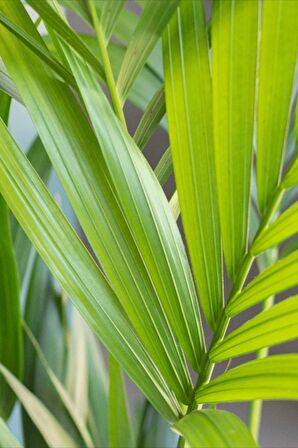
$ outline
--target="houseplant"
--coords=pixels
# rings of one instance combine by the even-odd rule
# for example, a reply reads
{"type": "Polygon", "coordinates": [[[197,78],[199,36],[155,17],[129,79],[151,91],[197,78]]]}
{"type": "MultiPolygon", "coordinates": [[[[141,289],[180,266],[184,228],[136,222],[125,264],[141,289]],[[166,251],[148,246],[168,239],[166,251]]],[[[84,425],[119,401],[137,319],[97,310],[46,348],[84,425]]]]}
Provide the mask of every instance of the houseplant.
{"type": "Polygon", "coordinates": [[[64,0],[26,0],[38,17],[36,24],[20,0],[0,0],[1,100],[0,178],[2,235],[1,274],[3,281],[1,328],[1,445],[14,446],[4,420],[8,419],[17,397],[23,405],[25,442],[29,446],[147,446],[147,413],[162,416],[179,436],[178,446],[256,446],[262,399],[298,399],[297,354],[267,356],[269,347],[298,337],[298,300],[290,290],[297,285],[298,262],[297,241],[297,203],[293,202],[298,174],[297,151],[294,134],[295,69],[297,52],[297,7],[292,0],[238,1],[214,1],[210,19],[201,0],[140,1],[140,16],[128,11],[124,1],[64,0]],[[11,97],[24,104],[35,125],[38,137],[27,155],[20,150],[5,125],[11,97]],[[92,251],[92,256],[45,185],[52,169],[58,176],[92,251]],[[169,130],[170,146],[153,172],[141,151],[159,124],[169,130]],[[147,399],[131,423],[128,415],[122,368],[147,399]],[[235,414],[216,409],[217,403],[252,400],[248,430],[235,414]],[[127,98],[145,111],[134,136],[129,136],[122,107],[127,98]],[[231,318],[259,303],[265,310],[227,334],[231,318]],[[74,10],[93,31],[91,35],[78,34],[69,25],[63,7],[74,10]],[[109,392],[100,357],[94,334],[109,351],[109,392]],[[173,171],[178,191],[168,201],[161,187],[173,171]],[[253,352],[257,359],[232,368],[227,360],[253,352]],[[73,309],[74,323],[69,323],[68,297],[88,324],[88,329],[73,309]],[[225,360],[225,372],[215,377],[214,366],[225,360]],[[248,276],[254,261],[261,270],[253,280],[248,276]],[[176,222],[181,210],[186,243],[176,222]],[[274,305],[274,296],[285,291],[287,298],[274,305]],[[20,311],[20,295],[26,295],[25,312],[20,311]],[[42,36],[37,30],[41,21],[48,32],[42,36]],[[212,330],[211,342],[206,342],[207,326],[212,330]],[[9,208],[15,218],[9,222],[9,208]]]}

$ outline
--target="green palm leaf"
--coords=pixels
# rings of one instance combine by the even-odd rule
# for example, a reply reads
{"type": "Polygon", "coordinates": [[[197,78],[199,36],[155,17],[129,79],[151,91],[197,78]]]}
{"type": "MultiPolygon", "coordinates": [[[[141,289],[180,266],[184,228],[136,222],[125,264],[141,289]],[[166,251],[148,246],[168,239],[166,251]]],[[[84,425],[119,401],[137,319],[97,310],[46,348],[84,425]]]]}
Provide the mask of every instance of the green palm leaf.
{"type": "Polygon", "coordinates": [[[251,435],[241,420],[235,415],[226,411],[214,410],[195,411],[180,420],[173,426],[173,430],[185,438],[188,443],[190,448],[236,448],[256,448],[257,446],[251,435]]]}
{"type": "Polygon", "coordinates": [[[125,98],[137,76],[144,65],[150,53],[156,44],[166,26],[179,3],[179,0],[169,0],[166,2],[161,2],[153,0],[147,0],[144,10],[138,22],[134,33],[129,42],[122,64],[117,83],[118,88],[121,96],[125,98]]]}
{"type": "MultiPolygon", "coordinates": [[[[122,125],[117,119],[88,67],[68,52],[67,57],[76,79],[97,136],[106,164],[111,176],[114,188],[118,196],[131,229],[134,229],[134,237],[158,295],[162,306],[165,310],[177,337],[186,355],[194,367],[198,370],[203,347],[202,332],[195,292],[183,245],[178,229],[169,209],[168,203],[152,171],[132,139],[125,131],[122,125]],[[101,108],[101,115],[97,115],[97,107],[101,108]]],[[[157,306],[149,303],[149,297],[147,297],[148,310],[152,310],[157,306]]],[[[142,337],[149,333],[149,328],[146,324],[145,333],[142,337]]],[[[136,327],[139,322],[139,318],[133,322],[136,327]]]]}
{"type": "Polygon", "coordinates": [[[11,433],[5,422],[0,418],[0,448],[21,448],[21,445],[11,433]]]}
{"type": "Polygon", "coordinates": [[[50,448],[65,447],[73,448],[77,446],[71,438],[65,431],[61,425],[42,403],[39,399],[38,399],[13,375],[0,363],[0,375],[4,377],[7,383],[20,401],[28,414],[42,435],[44,439],[50,448]]]}
{"type": "Polygon", "coordinates": [[[75,87],[74,79],[71,73],[57,60],[53,58],[45,45],[37,41],[33,38],[27,32],[16,25],[7,18],[4,14],[0,12],[0,23],[3,25],[14,34],[27,46],[43,60],[63,79],[71,85],[75,87]]]}
{"type": "Polygon", "coordinates": [[[298,379],[297,375],[298,363],[298,355],[275,355],[264,359],[256,360],[246,363],[232,369],[218,377],[199,389],[196,394],[196,399],[198,403],[212,403],[231,402],[255,400],[259,399],[266,400],[298,400],[298,379]]]}
{"type": "Polygon", "coordinates": [[[291,103],[291,98],[298,47],[297,28],[297,11],[295,2],[288,0],[278,0],[274,1],[264,0],[262,4],[262,27],[260,49],[257,124],[257,179],[259,208],[263,215],[266,211],[272,192],[279,182],[282,168],[282,164],[287,134],[291,103]]]}
{"type": "Polygon", "coordinates": [[[216,362],[238,356],[267,347],[294,339],[298,337],[298,295],[284,301],[261,313],[241,326],[230,334],[220,342],[213,347],[210,353],[210,358],[212,362],[216,362]]]}
{"type": "MultiPolygon", "coordinates": [[[[79,37],[56,12],[50,5],[48,2],[41,2],[38,0],[27,0],[27,2],[40,16],[55,32],[87,61],[90,65],[97,73],[101,78],[104,78],[104,74],[102,66],[99,60],[89,50],[83,42],[79,37]]],[[[15,3],[15,8],[18,3],[18,1],[13,0],[12,4],[15,3]]],[[[31,26],[23,28],[29,30],[31,26]]]]}
{"type": "Polygon", "coordinates": [[[117,359],[122,366],[167,419],[171,420],[177,417],[177,405],[156,367],[149,358],[123,312],[110,286],[74,232],[23,154],[16,146],[2,122],[0,122],[1,131],[0,160],[0,189],[10,207],[31,240],[38,250],[58,281],[99,337],[117,359]],[[11,177],[10,172],[16,173],[11,177]]]}
{"type": "Polygon", "coordinates": [[[271,296],[295,286],[298,284],[298,251],[296,251],[286,257],[278,261],[253,280],[241,293],[237,294],[231,299],[226,308],[226,314],[229,316],[233,316],[271,296]]]}
{"type": "MultiPolygon", "coordinates": [[[[1,314],[0,327],[0,362],[13,372],[17,377],[21,377],[23,366],[23,342],[21,326],[20,297],[19,283],[17,273],[17,267],[11,232],[10,223],[9,209],[4,199],[0,193],[0,282],[1,286],[0,303],[1,314]]],[[[0,377],[0,416],[7,420],[12,410],[15,402],[15,396],[4,380],[0,377]]],[[[7,122],[8,120],[10,104],[10,99],[5,93],[0,93],[0,117],[7,122]]]]}
{"type": "MultiPolygon", "coordinates": [[[[117,295],[128,312],[130,318],[133,322],[162,373],[182,401],[188,401],[190,386],[190,380],[186,366],[155,292],[155,286],[147,270],[152,263],[157,267],[150,252],[146,254],[147,259],[143,259],[136,244],[136,238],[132,235],[112,185],[105,161],[102,156],[96,139],[81,109],[70,92],[56,80],[52,76],[47,67],[30,52],[25,49],[21,43],[4,29],[0,30],[0,34],[5,32],[5,41],[10,40],[10,51],[0,48],[19,87],[29,112],[37,127],[41,138],[80,222],[117,295]],[[148,308],[145,298],[153,300],[153,305],[148,308]]],[[[13,18],[38,38],[36,31],[21,4],[19,3],[18,16],[13,18]]],[[[185,291],[177,298],[188,296],[188,287],[192,293],[191,300],[186,301],[186,305],[191,306],[195,299],[189,268],[186,267],[186,283],[181,284],[185,291]]],[[[200,355],[200,334],[197,332],[197,342],[192,341],[196,358],[194,364],[197,365],[200,355]]],[[[11,3],[6,3],[0,6],[6,9],[8,15],[15,16],[15,9],[11,3]]],[[[185,256],[182,262],[179,254],[179,263],[175,260],[174,273],[182,265],[187,266],[185,256]]],[[[191,311],[192,321],[197,326],[199,317],[191,311]]],[[[143,157],[137,148],[133,147],[138,158],[144,164],[143,157]]],[[[145,172],[149,173],[150,183],[155,182],[146,165],[145,172]]],[[[166,276],[158,287],[164,289],[163,282],[169,278],[166,276]]],[[[164,197],[164,203],[158,204],[163,208],[168,205],[164,197]]],[[[175,288],[174,293],[170,298],[171,308],[173,297],[177,296],[175,288]]],[[[174,222],[174,233],[180,238],[174,222]]],[[[179,307],[175,311],[178,315],[181,323],[179,307]]],[[[144,237],[143,227],[139,236],[144,237]]],[[[127,180],[121,174],[122,182],[127,180]]],[[[165,289],[168,296],[171,290],[165,289]]],[[[109,144],[111,138],[106,134],[109,144]]],[[[154,248],[158,240],[154,239],[154,248]]],[[[172,282],[172,289],[177,287],[172,282]]],[[[198,326],[194,329],[200,331],[198,326]]]]}
{"type": "Polygon", "coordinates": [[[239,266],[247,249],[249,206],[252,162],[253,146],[253,133],[256,75],[258,23],[258,2],[242,0],[215,1],[211,26],[212,30],[212,70],[215,148],[219,204],[222,238],[227,270],[231,280],[234,281],[239,266]]]}
{"type": "Polygon", "coordinates": [[[207,34],[202,1],[182,1],[181,5],[164,34],[164,48],[165,86],[171,148],[183,223],[202,306],[208,323],[213,327],[223,306],[221,251],[218,212],[216,202],[216,196],[214,151],[212,129],[212,110],[211,81],[209,63],[207,34]],[[192,64],[188,63],[191,58],[192,64]]]}
{"type": "Polygon", "coordinates": [[[111,355],[109,358],[109,446],[112,448],[117,448],[123,446],[130,447],[134,445],[133,441],[128,412],[128,406],[124,381],[121,370],[117,362],[111,355]]]}
{"type": "Polygon", "coordinates": [[[251,249],[254,256],[263,252],[267,249],[277,245],[284,240],[290,237],[298,232],[298,201],[291,206],[282,214],[258,236],[251,249]]]}

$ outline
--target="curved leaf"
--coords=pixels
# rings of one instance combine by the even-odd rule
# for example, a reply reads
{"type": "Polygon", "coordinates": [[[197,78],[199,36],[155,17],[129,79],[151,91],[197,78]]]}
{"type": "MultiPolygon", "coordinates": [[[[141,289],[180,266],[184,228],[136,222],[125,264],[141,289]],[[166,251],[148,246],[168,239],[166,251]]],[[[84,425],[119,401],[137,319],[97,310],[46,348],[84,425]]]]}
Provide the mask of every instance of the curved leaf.
{"type": "MultiPolygon", "coordinates": [[[[0,362],[13,372],[17,377],[21,377],[23,366],[23,342],[21,324],[20,295],[16,261],[11,232],[10,223],[9,209],[2,195],[0,193],[0,283],[1,287],[0,300],[1,317],[0,320],[0,362]]],[[[0,377],[0,416],[6,420],[9,416],[13,408],[15,401],[15,396],[4,380],[0,377]]],[[[0,115],[7,123],[9,114],[10,102],[10,97],[1,92],[0,95],[0,115]]]]}
{"type": "Polygon", "coordinates": [[[257,121],[257,176],[258,198],[260,213],[264,214],[271,198],[272,193],[280,180],[291,106],[291,97],[293,86],[298,45],[297,26],[297,11],[295,2],[291,0],[264,0],[262,4],[262,16],[260,50],[257,121]]]}
{"type": "MultiPolygon", "coordinates": [[[[78,430],[82,438],[83,443],[86,448],[90,448],[94,446],[93,445],[90,435],[85,425],[84,419],[82,417],[79,413],[77,408],[66,390],[63,385],[53,371],[47,361],[37,341],[29,328],[24,321],[23,325],[26,333],[29,338],[40,361],[57,393],[58,397],[59,397],[74,423],[78,430]]],[[[79,371],[76,372],[78,375],[79,371]]]]}
{"type": "Polygon", "coordinates": [[[263,252],[267,249],[277,245],[284,240],[294,235],[298,232],[298,201],[291,206],[283,213],[270,225],[259,235],[253,245],[251,250],[254,255],[259,254],[263,252]]]}
{"type": "Polygon", "coordinates": [[[126,447],[130,447],[134,446],[129,419],[126,394],[124,382],[121,370],[117,362],[111,355],[109,358],[109,447],[113,448],[126,447]]]}
{"type": "Polygon", "coordinates": [[[153,49],[179,3],[179,0],[169,0],[166,2],[161,2],[153,0],[147,0],[144,10],[138,22],[125,54],[117,82],[117,86],[122,97],[125,98],[140,71],[144,65],[150,53],[153,49]]]}
{"type": "MultiPolygon", "coordinates": [[[[169,206],[165,196],[150,167],[132,139],[115,116],[104,94],[86,64],[67,51],[67,57],[79,87],[84,102],[88,111],[116,192],[135,239],[138,248],[158,296],[161,312],[165,311],[180,344],[194,368],[199,369],[200,360],[204,347],[199,311],[194,287],[182,240],[177,226],[171,214],[169,206]],[[99,106],[101,111],[100,117],[96,110],[99,106]]],[[[151,296],[147,295],[147,310],[151,312],[156,309],[156,305],[149,301],[151,296]]],[[[149,326],[145,325],[143,336],[149,336],[149,326]]],[[[139,318],[133,322],[136,327],[139,323],[139,318]]],[[[180,367],[180,377],[182,381],[183,375],[180,367]]],[[[156,319],[152,325],[158,325],[156,319]]],[[[145,314],[142,319],[147,319],[145,314]]]]}
{"type": "Polygon", "coordinates": [[[47,409],[40,400],[39,400],[25,387],[18,381],[16,377],[9,372],[1,363],[0,366],[0,375],[3,376],[8,384],[20,401],[26,410],[26,411],[40,432],[50,448],[65,447],[73,448],[77,446],[60,424],[47,409]]]}
{"type": "Polygon", "coordinates": [[[241,293],[235,295],[229,302],[226,308],[226,314],[229,316],[233,316],[271,296],[295,286],[298,284],[298,251],[295,252],[284,258],[278,261],[272,266],[267,269],[252,281],[244,289],[241,293]]]}
{"type": "Polygon", "coordinates": [[[3,420],[0,417],[0,448],[21,448],[21,445],[11,433],[9,429],[3,420]]]}
{"type": "Polygon", "coordinates": [[[221,248],[218,209],[217,210],[215,168],[212,126],[212,109],[211,80],[209,63],[207,31],[205,23],[203,1],[182,1],[164,35],[165,86],[171,150],[182,218],[196,282],[205,316],[209,324],[213,327],[223,306],[221,248]]]}
{"type": "Polygon", "coordinates": [[[226,372],[199,389],[196,393],[196,399],[198,403],[211,403],[232,402],[256,400],[258,399],[265,400],[298,400],[298,355],[277,355],[266,358],[249,362],[241,365],[226,372]]]}
{"type": "MultiPolygon", "coordinates": [[[[54,78],[49,68],[8,31],[0,28],[0,50],[22,93],[27,109],[36,126],[56,172],[59,177],[76,214],[90,243],[117,295],[139,335],[142,339],[162,374],[181,401],[189,400],[191,388],[190,378],[185,361],[162,308],[148,268],[154,259],[150,251],[146,253],[150,263],[140,253],[135,236],[132,232],[117,196],[104,159],[95,136],[79,104],[66,86],[54,78]],[[9,42],[9,48],[2,43],[9,42]]],[[[8,16],[38,39],[39,37],[21,2],[14,0],[13,3],[0,2],[0,6],[8,16]],[[14,3],[18,4],[17,12],[14,3]]],[[[194,341],[195,354],[198,358],[200,344],[194,341]]],[[[143,158],[138,148],[134,147],[139,159],[143,158]]],[[[110,129],[106,136],[110,145],[111,137],[110,129]]],[[[114,138],[114,145],[108,146],[109,150],[116,148],[114,138]]],[[[175,273],[180,264],[175,261],[175,273]]],[[[145,236],[143,227],[139,234],[145,236]]],[[[98,101],[98,94],[91,99],[98,101]]],[[[126,181],[121,172],[122,183],[126,181]]],[[[96,115],[99,120],[97,110],[99,102],[96,106],[96,115]]],[[[143,202],[142,207],[147,207],[147,202],[143,202]]],[[[95,92],[99,88],[96,80],[95,92]]],[[[176,235],[178,230],[174,222],[176,235]]],[[[181,263],[187,263],[186,257],[181,263]]],[[[173,298],[170,296],[171,308],[173,298]]],[[[165,197],[163,202],[168,206],[165,197]]],[[[179,314],[179,308],[174,311],[179,314]]],[[[128,194],[129,190],[121,193],[128,194]]],[[[170,295],[170,290],[165,292],[170,295]]]]}
{"type": "MultiPolygon", "coordinates": [[[[100,77],[104,79],[104,73],[101,62],[91,53],[84,43],[79,37],[67,24],[46,1],[41,2],[38,0],[27,0],[27,2],[52,29],[79,54],[84,58],[97,73],[100,77]]],[[[15,7],[20,8],[17,6],[18,2],[13,0],[15,7]]]]}
{"type": "Polygon", "coordinates": [[[136,335],[108,282],[94,262],[53,199],[22,152],[15,144],[2,122],[0,121],[1,136],[0,145],[0,189],[10,207],[31,240],[61,286],[74,303],[91,327],[143,392],[165,418],[171,421],[177,418],[179,407],[172,394],[162,378],[156,366],[151,360],[136,335]]]}
{"type": "Polygon", "coordinates": [[[256,76],[259,2],[255,1],[238,0],[215,1],[211,26],[212,34],[212,70],[215,150],[221,229],[226,266],[230,279],[234,281],[240,264],[247,248],[249,209],[253,146],[253,134],[256,76]]]}
{"type": "Polygon", "coordinates": [[[236,330],[231,333],[220,342],[213,347],[210,353],[210,358],[212,362],[217,362],[258,350],[265,347],[269,347],[293,339],[298,338],[298,296],[294,296],[274,306],[268,310],[261,313],[248,321],[236,330]]]}
{"type": "Polygon", "coordinates": [[[4,25],[10,31],[17,37],[29,48],[48,64],[60,77],[73,86],[75,86],[74,78],[68,71],[58,60],[54,59],[50,53],[47,49],[45,45],[37,41],[25,31],[9,20],[4,14],[0,12],[0,24],[4,25]]]}
{"type": "Polygon", "coordinates": [[[203,411],[195,411],[183,418],[173,425],[173,430],[182,436],[188,443],[190,448],[258,448],[250,433],[242,421],[235,415],[227,411],[215,410],[205,410],[203,411]]]}
{"type": "Polygon", "coordinates": [[[164,87],[162,85],[152,98],[145,111],[139,123],[134,135],[134,139],[137,145],[140,149],[144,149],[144,148],[150,139],[166,112],[164,87]]]}

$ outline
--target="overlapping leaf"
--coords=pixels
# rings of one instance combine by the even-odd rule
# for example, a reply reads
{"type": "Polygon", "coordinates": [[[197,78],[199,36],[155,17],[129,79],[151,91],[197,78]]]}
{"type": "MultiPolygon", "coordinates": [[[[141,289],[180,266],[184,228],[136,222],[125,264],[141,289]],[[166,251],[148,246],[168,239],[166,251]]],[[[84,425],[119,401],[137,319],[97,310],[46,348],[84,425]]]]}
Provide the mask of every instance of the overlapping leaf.
{"type": "Polygon", "coordinates": [[[169,0],[166,2],[161,2],[153,0],[147,0],[144,10],[128,45],[126,53],[123,60],[117,83],[120,94],[125,98],[138,74],[144,65],[150,53],[156,44],[166,26],[179,3],[179,0],[169,0]]]}
{"type": "Polygon", "coordinates": [[[298,378],[297,374],[298,364],[298,355],[275,355],[264,359],[252,361],[241,365],[226,372],[199,389],[196,394],[196,399],[198,403],[215,403],[228,402],[247,401],[260,399],[265,400],[298,400],[298,378]]]}
{"type": "MultiPolygon", "coordinates": [[[[45,357],[37,341],[28,326],[24,322],[24,328],[27,335],[37,354],[38,358],[46,372],[57,394],[57,396],[62,402],[65,408],[69,414],[79,433],[81,437],[81,442],[88,448],[92,448],[93,446],[92,440],[88,431],[85,425],[84,418],[86,416],[81,416],[75,404],[65,388],[53,371],[50,366],[45,357]]],[[[77,374],[80,372],[77,370],[77,374]]]]}
{"type": "Polygon", "coordinates": [[[291,206],[260,234],[254,243],[252,249],[252,253],[256,255],[260,253],[273,246],[277,245],[281,242],[298,232],[298,201],[291,206]]]}
{"type": "Polygon", "coordinates": [[[0,448],[21,448],[21,445],[11,433],[9,429],[3,420],[0,417],[0,448]]]}
{"type": "Polygon", "coordinates": [[[75,84],[74,79],[71,73],[57,60],[53,58],[48,50],[44,44],[36,40],[29,34],[23,29],[19,27],[9,20],[4,14],[0,12],[0,23],[13,33],[27,46],[43,60],[63,79],[70,84],[74,86],[75,84]]]}
{"type": "MultiPolygon", "coordinates": [[[[103,92],[98,86],[96,80],[86,64],[68,51],[67,56],[74,75],[76,79],[96,134],[117,195],[121,203],[127,220],[134,233],[134,237],[160,301],[160,306],[164,309],[178,339],[187,357],[195,368],[199,369],[200,359],[203,349],[202,333],[198,306],[193,283],[185,252],[179,231],[171,214],[166,198],[151,169],[132,139],[115,116],[103,92]],[[99,106],[101,111],[100,117],[97,112],[99,106]]],[[[145,325],[143,339],[145,335],[149,336],[149,326],[145,325]]],[[[148,301],[151,297],[147,296],[148,310],[155,306],[148,301]]],[[[135,326],[139,326],[139,317],[133,321],[135,326]]],[[[134,310],[130,308],[130,316],[134,310]]],[[[153,325],[158,325],[156,319],[153,325]]],[[[145,314],[143,320],[147,318],[145,314]]]]}
{"type": "Polygon", "coordinates": [[[195,277],[199,292],[202,306],[208,323],[213,327],[223,306],[221,250],[218,212],[217,208],[214,151],[212,127],[212,109],[211,80],[209,62],[207,33],[204,15],[203,1],[182,1],[181,5],[164,34],[165,87],[171,149],[183,223],[195,277]]]}
{"type": "Polygon", "coordinates": [[[290,112],[291,100],[298,46],[297,25],[297,11],[295,2],[291,0],[278,0],[274,1],[264,0],[262,4],[262,20],[260,49],[257,124],[257,175],[258,197],[260,212],[264,214],[271,198],[272,193],[280,180],[290,112]]]}
{"type": "MultiPolygon", "coordinates": [[[[0,193],[0,283],[1,287],[0,300],[1,317],[0,322],[0,362],[13,372],[17,377],[21,376],[23,364],[23,343],[21,326],[20,297],[19,283],[17,273],[16,261],[11,232],[10,223],[9,209],[2,195],[0,193]]],[[[0,377],[0,417],[7,419],[12,411],[15,401],[15,396],[4,380],[0,377]]],[[[9,113],[10,99],[7,95],[1,92],[0,95],[0,117],[7,122],[9,113]]]]}
{"type": "Polygon", "coordinates": [[[293,339],[298,338],[298,295],[287,299],[258,315],[244,324],[239,328],[231,333],[220,342],[213,347],[210,353],[210,358],[212,362],[216,362],[238,356],[293,339]]]}
{"type": "Polygon", "coordinates": [[[267,269],[252,281],[248,285],[242,292],[234,296],[229,302],[226,308],[226,314],[229,316],[233,316],[250,307],[264,300],[270,296],[279,293],[297,285],[298,283],[298,251],[296,251],[286,257],[278,261],[272,266],[267,269]]]}
{"type": "Polygon", "coordinates": [[[41,402],[13,375],[0,363],[0,375],[3,376],[8,384],[20,401],[30,417],[39,430],[47,444],[51,448],[57,448],[57,446],[68,448],[73,448],[77,446],[60,424],[41,402]]]}
{"type": "Polygon", "coordinates": [[[195,411],[181,419],[173,426],[173,430],[177,432],[188,442],[190,448],[236,448],[256,448],[257,446],[250,433],[241,420],[235,415],[227,411],[215,410],[206,410],[202,411],[195,411]]]}
{"type": "Polygon", "coordinates": [[[215,146],[217,179],[222,239],[227,270],[231,280],[234,280],[247,247],[249,208],[253,145],[253,133],[256,75],[258,24],[258,2],[242,0],[215,1],[212,17],[212,68],[215,146]]]}
{"type": "Polygon", "coordinates": [[[128,411],[128,404],[124,382],[121,370],[117,362],[111,355],[109,358],[109,447],[114,448],[125,446],[130,447],[134,445],[132,435],[128,411]]]}
{"type": "MultiPolygon", "coordinates": [[[[80,222],[113,287],[150,352],[163,375],[182,401],[188,399],[190,388],[190,381],[185,362],[175,340],[158,298],[147,269],[154,260],[150,252],[145,255],[150,259],[147,266],[138,250],[135,238],[131,233],[111,183],[107,168],[94,135],[82,111],[69,90],[57,80],[53,78],[52,74],[44,64],[30,52],[3,27],[0,31],[1,37],[0,49],[9,69],[20,89],[28,110],[39,132],[41,138],[80,222]],[[11,44],[9,50],[2,43],[4,39],[11,44]]],[[[13,4],[4,2],[0,4],[8,16],[38,39],[38,34],[20,2],[14,0],[13,4]],[[18,14],[16,14],[14,4],[18,4],[18,14]]],[[[186,290],[182,295],[190,298],[188,287],[192,288],[192,299],[185,302],[191,305],[195,297],[188,267],[186,274],[186,290]]],[[[193,340],[195,356],[199,357],[200,342],[193,340]]],[[[186,258],[182,262],[178,251],[179,264],[175,261],[175,272],[181,264],[185,266],[186,258]]],[[[162,286],[168,278],[163,272],[162,286]]],[[[194,316],[196,326],[198,317],[192,312],[189,316],[194,316]]],[[[139,150],[135,148],[138,157],[142,157],[139,150]]],[[[153,264],[159,268],[160,259],[153,264]]],[[[107,103],[105,108],[113,115],[107,103]]],[[[98,100],[98,95],[91,100],[98,100]]],[[[155,252],[156,238],[153,245],[155,252]]],[[[122,181],[126,180],[121,173],[122,181]]],[[[175,228],[176,236],[179,230],[175,228]]],[[[140,234],[144,236],[143,228],[140,234]]],[[[170,295],[170,289],[165,291],[170,295]]],[[[172,304],[173,294],[170,298],[172,304]]]]}
{"type": "Polygon", "coordinates": [[[1,128],[0,163],[0,189],[10,207],[31,240],[58,281],[95,332],[148,398],[167,419],[172,420],[176,418],[178,413],[175,402],[170,391],[162,379],[159,372],[144,350],[122,310],[110,286],[80,241],[21,151],[16,146],[2,122],[0,122],[1,128]]]}
{"type": "MultiPolygon", "coordinates": [[[[99,60],[89,50],[82,41],[79,37],[55,11],[48,2],[41,2],[38,0],[27,0],[27,2],[40,16],[49,26],[76,51],[90,64],[100,77],[104,78],[104,74],[102,66],[99,60]]],[[[17,2],[12,1],[14,2],[16,7],[17,2]]],[[[23,28],[27,30],[27,28],[23,28]]]]}
{"type": "Polygon", "coordinates": [[[165,97],[164,88],[165,87],[161,86],[152,98],[145,111],[142,117],[134,135],[134,139],[137,145],[140,149],[144,148],[165,114],[166,110],[165,103],[165,97]]]}

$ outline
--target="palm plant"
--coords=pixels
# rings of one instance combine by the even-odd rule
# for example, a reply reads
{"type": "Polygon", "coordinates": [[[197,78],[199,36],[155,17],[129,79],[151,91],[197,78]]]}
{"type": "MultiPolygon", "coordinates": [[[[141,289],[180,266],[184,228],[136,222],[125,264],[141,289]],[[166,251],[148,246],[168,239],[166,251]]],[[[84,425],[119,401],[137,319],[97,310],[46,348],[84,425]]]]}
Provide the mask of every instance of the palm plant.
{"type": "Polygon", "coordinates": [[[213,0],[210,19],[203,0],[148,0],[138,2],[139,14],[127,8],[126,0],[11,0],[0,0],[0,114],[0,221],[1,329],[0,350],[0,447],[20,446],[6,424],[17,399],[22,403],[24,440],[27,447],[131,447],[135,446],[254,447],[257,443],[263,400],[298,400],[298,354],[269,355],[269,347],[297,338],[298,298],[291,289],[298,284],[298,208],[295,198],[298,175],[297,143],[298,122],[295,116],[297,37],[297,3],[291,0],[213,0]],[[18,147],[7,127],[11,98],[23,104],[33,121],[38,136],[26,154],[18,147]],[[153,171],[142,152],[159,125],[169,132],[170,145],[153,171]],[[55,172],[61,183],[77,219],[66,217],[48,182],[55,172]],[[131,417],[128,407],[122,371],[130,377],[144,397],[131,417]],[[134,136],[129,135],[122,107],[128,100],[144,111],[134,136]],[[219,403],[250,401],[248,429],[235,414],[216,408],[219,403]],[[237,315],[259,303],[255,315],[230,332],[229,323],[237,315]],[[78,15],[91,32],[74,32],[67,19],[66,9],[78,15]],[[169,201],[162,188],[173,172],[177,188],[169,201]],[[254,359],[231,368],[230,361],[249,352],[254,359]],[[97,337],[108,351],[108,374],[97,337]],[[224,361],[224,372],[216,375],[213,368],[224,361]],[[181,212],[185,244],[177,224],[181,212]],[[282,292],[286,298],[275,304],[275,296],[282,292]],[[254,279],[249,274],[255,264],[259,269],[254,279]],[[81,228],[92,251],[83,244],[81,228]],[[41,22],[47,32],[39,32],[41,22]],[[210,343],[205,341],[212,330],[210,343]]]}

